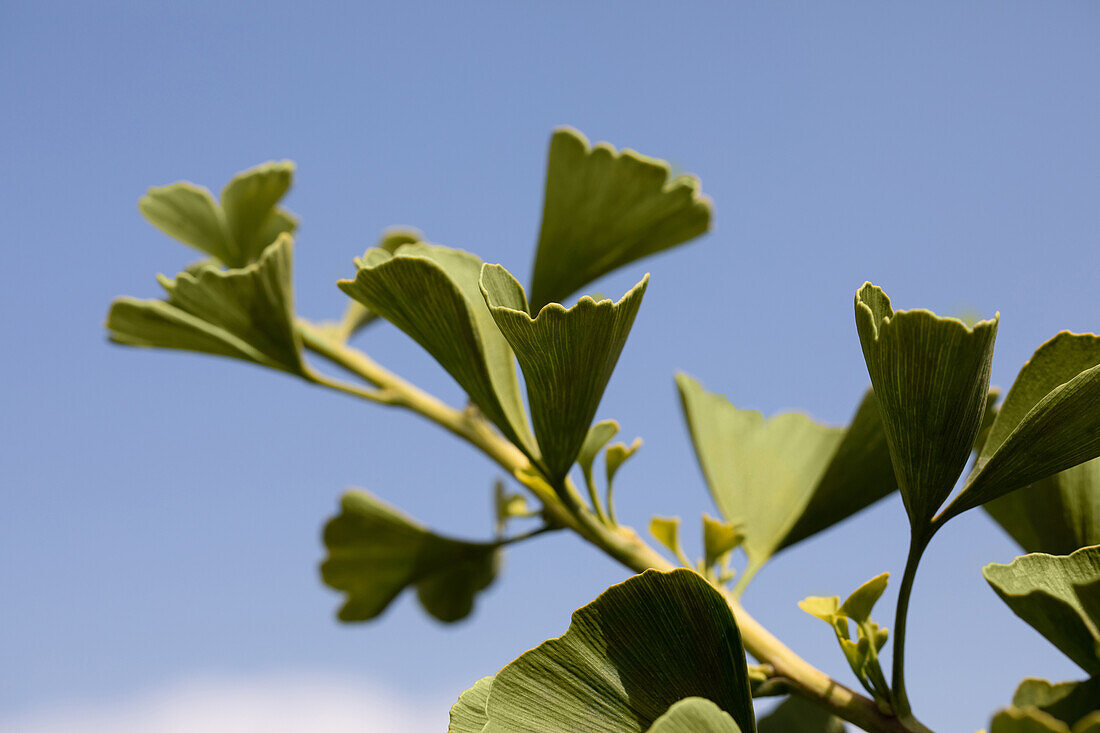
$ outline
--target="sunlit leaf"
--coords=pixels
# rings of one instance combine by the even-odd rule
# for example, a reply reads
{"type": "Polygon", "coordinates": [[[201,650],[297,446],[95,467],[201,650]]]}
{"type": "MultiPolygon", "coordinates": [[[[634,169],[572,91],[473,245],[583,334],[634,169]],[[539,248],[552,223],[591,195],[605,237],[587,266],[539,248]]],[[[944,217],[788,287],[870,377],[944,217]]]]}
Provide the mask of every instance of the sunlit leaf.
{"type": "Polygon", "coordinates": [[[642,444],[641,438],[636,438],[629,447],[623,443],[615,443],[608,446],[605,456],[606,466],[606,479],[609,486],[613,484],[616,475],[621,466],[638,451],[642,444]]]}
{"type": "Polygon", "coordinates": [[[375,497],[362,491],[353,491],[345,494],[341,502],[341,513],[329,521],[323,534],[328,556],[321,566],[322,577],[328,585],[346,594],[346,600],[338,615],[343,621],[362,621],[377,617],[406,587],[415,586],[421,603],[430,614],[448,623],[464,618],[471,611],[475,594],[485,588],[494,580],[499,558],[498,544],[492,543],[472,543],[447,538],[434,534],[375,497]]]}
{"type": "Polygon", "coordinates": [[[689,697],[674,704],[650,727],[648,733],[741,733],[741,729],[730,715],[713,702],[702,697],[689,697]]]}
{"type": "MultiPolygon", "coordinates": [[[[349,303],[342,319],[339,324],[335,326],[337,338],[342,341],[346,341],[361,329],[377,319],[377,315],[364,305],[353,299],[349,303]]],[[[384,231],[375,247],[393,253],[400,247],[409,244],[424,241],[422,233],[415,229],[402,227],[396,227],[384,231]]]]}
{"type": "Polygon", "coordinates": [[[531,312],[537,312],[549,302],[560,302],[596,278],[628,263],[682,243],[704,233],[710,227],[711,201],[699,193],[699,180],[687,175],[670,177],[668,164],[624,149],[621,153],[605,142],[590,147],[586,138],[575,129],[557,128],[551,140],[541,228],[531,288],[531,312]]]}
{"type": "Polygon", "coordinates": [[[290,188],[295,166],[289,161],[266,163],[236,175],[222,191],[221,204],[228,230],[237,248],[242,264],[253,261],[261,254],[268,244],[280,234],[293,232],[296,221],[286,213],[277,209],[277,204],[290,188]]]}
{"type": "Polygon", "coordinates": [[[877,399],[898,484],[913,528],[924,534],[935,513],[952,490],[967,461],[982,423],[987,398],[993,349],[997,328],[997,318],[968,327],[957,319],[939,317],[927,310],[894,311],[886,294],[879,288],[867,283],[855,295],[855,318],[868,370],[877,399]]]}
{"type": "Polygon", "coordinates": [[[1054,474],[1100,456],[1100,336],[1061,332],[1041,346],[1022,369],[999,410],[973,470],[961,492],[943,513],[945,519],[1054,474]]]}
{"type": "Polygon", "coordinates": [[[238,251],[226,228],[221,210],[208,189],[188,182],[178,182],[167,186],[150,188],[138,203],[143,215],[166,234],[182,242],[211,255],[223,262],[235,262],[239,260],[238,251]]]}
{"type": "Polygon", "coordinates": [[[619,424],[613,420],[606,420],[595,423],[591,426],[577,456],[577,463],[581,468],[587,483],[591,486],[593,482],[593,464],[599,452],[619,432],[619,424]]]}
{"type": "Polygon", "coordinates": [[[843,519],[890,493],[896,485],[873,395],[866,395],[848,429],[825,427],[798,413],[784,413],[766,420],[759,411],[735,408],[724,395],[707,392],[689,376],[677,375],[677,383],[695,450],[711,494],[723,516],[744,534],[744,548],[750,562],[744,582],[776,552],[843,519]]]}
{"type": "Polygon", "coordinates": [[[376,247],[356,262],[359,268],[355,279],[339,281],[339,285],[348,295],[396,325],[430,353],[453,377],[485,415],[515,444],[531,456],[535,455],[520,395],[511,348],[498,330],[477,286],[482,263],[476,256],[463,251],[421,243],[401,246],[394,254],[376,247]]]}
{"type": "Polygon", "coordinates": [[[450,708],[448,733],[481,733],[488,720],[486,712],[486,705],[494,677],[490,676],[481,679],[470,688],[462,693],[455,704],[450,708]]]}
{"type": "Polygon", "coordinates": [[[617,302],[581,298],[571,309],[552,302],[532,317],[522,286],[507,270],[498,265],[484,265],[480,287],[493,318],[515,353],[525,377],[533,425],[545,468],[552,483],[558,483],[564,479],[582,447],[603,394],[634,321],[648,282],[648,275],[617,302]]]}
{"type": "Polygon", "coordinates": [[[242,267],[257,260],[268,246],[283,233],[293,233],[296,223],[294,216],[276,206],[291,184],[294,168],[290,161],[267,163],[239,174],[223,189],[221,206],[217,203],[207,189],[188,182],[181,182],[162,187],[151,188],[139,203],[139,208],[148,220],[167,234],[215,257],[229,267],[242,267]]]}
{"type": "Polygon", "coordinates": [[[683,554],[679,538],[680,517],[653,517],[650,522],[649,529],[650,533],[665,547],[679,557],[683,554]]]}
{"type": "Polygon", "coordinates": [[[844,733],[845,729],[843,722],[818,705],[798,696],[791,695],[770,713],[758,721],[758,733],[844,733]]]}
{"type": "Polygon", "coordinates": [[[1100,545],[1080,549],[1069,555],[1057,556],[1042,554],[1032,554],[1017,558],[1009,565],[991,564],[982,569],[984,576],[998,594],[1014,612],[1091,675],[1100,675],[1100,545]]]}
{"type": "Polygon", "coordinates": [[[1042,552],[1052,554],[1067,554],[1081,547],[1100,544],[1100,458],[1087,462],[1040,480],[1027,487],[1013,491],[984,505],[989,514],[1028,552],[1042,552]]]}
{"type": "Polygon", "coordinates": [[[885,702],[889,700],[889,687],[882,672],[877,655],[887,641],[888,631],[871,620],[872,609],[886,588],[890,573],[884,573],[864,583],[841,604],[839,597],[809,597],[800,602],[799,606],[803,611],[828,623],[833,629],[843,652],[853,672],[867,690],[877,699],[885,702]],[[853,623],[856,628],[856,640],[851,639],[850,628],[853,623]]]}
{"type": "Polygon", "coordinates": [[[705,514],[702,516],[703,523],[704,555],[705,566],[709,568],[721,560],[731,551],[742,543],[744,539],[743,533],[732,523],[720,522],[705,514]]]}
{"type": "Polygon", "coordinates": [[[999,712],[993,718],[990,728],[990,733],[1071,733],[1071,729],[1067,725],[1047,714],[1035,708],[1017,708],[1013,707],[999,712]]]}
{"type": "Polygon", "coordinates": [[[668,573],[651,570],[608,589],[596,600],[575,612],[569,628],[561,637],[547,641],[516,659],[496,675],[489,695],[485,733],[515,733],[519,731],[585,731],[589,733],[641,733],[648,730],[673,704],[687,697],[704,697],[732,716],[744,733],[755,731],[747,668],[739,632],[725,599],[700,576],[682,568],[668,573]]]}
{"type": "Polygon", "coordinates": [[[299,374],[308,373],[301,355],[300,339],[295,329],[291,274],[293,244],[290,236],[284,234],[264,252],[259,261],[243,268],[224,270],[209,262],[179,274],[175,280],[162,277],[160,281],[167,292],[166,300],[117,299],[111,306],[106,325],[113,341],[129,345],[190,350],[247,360],[272,368],[299,374]]]}
{"type": "Polygon", "coordinates": [[[1100,710],[1100,677],[1093,677],[1084,681],[1053,684],[1045,680],[1033,679],[1025,679],[1018,687],[1013,698],[1013,706],[1019,708],[1034,707],[1070,726],[1074,726],[1091,713],[1100,710]]]}

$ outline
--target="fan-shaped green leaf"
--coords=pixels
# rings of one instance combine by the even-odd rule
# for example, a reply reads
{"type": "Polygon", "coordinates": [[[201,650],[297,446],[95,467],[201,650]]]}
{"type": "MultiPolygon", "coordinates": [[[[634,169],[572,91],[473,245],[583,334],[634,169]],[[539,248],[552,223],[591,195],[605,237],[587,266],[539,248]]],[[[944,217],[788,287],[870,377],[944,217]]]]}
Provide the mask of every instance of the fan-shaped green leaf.
{"type": "Polygon", "coordinates": [[[471,543],[438,536],[371,495],[361,491],[345,493],[341,503],[341,513],[329,521],[323,534],[328,556],[320,568],[325,584],[346,593],[347,598],[338,615],[343,621],[362,621],[377,617],[408,586],[416,586],[421,603],[430,614],[445,622],[457,621],[470,613],[476,593],[486,588],[494,580],[499,558],[499,545],[495,543],[471,543]]]}
{"type": "Polygon", "coordinates": [[[1017,558],[1009,565],[991,564],[982,569],[986,580],[1013,611],[1091,675],[1100,675],[1100,545],[1080,549],[1069,555],[1057,556],[1042,554],[1032,554],[1017,558]]]}
{"type": "Polygon", "coordinates": [[[651,519],[649,526],[650,533],[665,547],[679,557],[683,555],[679,537],[680,517],[662,517],[656,516],[651,519]]]}
{"type": "Polygon", "coordinates": [[[1013,707],[1001,711],[996,714],[991,722],[990,733],[1072,733],[1068,726],[1049,715],[1035,708],[1019,708],[1013,707]]]}
{"type": "Polygon", "coordinates": [[[758,722],[758,733],[844,733],[845,729],[843,722],[819,706],[801,697],[791,695],[758,722]]]}
{"type": "Polygon", "coordinates": [[[888,630],[871,621],[871,611],[885,589],[888,581],[889,573],[883,573],[860,586],[841,604],[838,597],[808,597],[799,603],[799,607],[805,612],[826,622],[834,629],[843,653],[856,676],[867,690],[877,699],[883,701],[889,700],[889,687],[882,672],[877,654],[887,642],[888,630]],[[855,642],[851,639],[849,621],[856,625],[857,635],[855,642]]]}
{"type": "Polygon", "coordinates": [[[297,223],[294,217],[276,205],[291,185],[295,165],[289,161],[267,163],[238,174],[223,190],[221,205],[217,204],[207,189],[188,182],[181,182],[162,187],[151,188],[139,203],[139,208],[149,221],[170,236],[213,256],[229,267],[242,267],[257,260],[268,246],[282,233],[293,233],[297,223]]]}
{"type": "Polygon", "coordinates": [[[690,697],[673,704],[650,728],[648,733],[741,733],[741,729],[729,714],[724,711],[713,702],[702,697],[690,697]]]}
{"type": "Polygon", "coordinates": [[[450,708],[448,733],[481,733],[488,720],[486,712],[486,706],[493,679],[492,675],[481,679],[470,688],[462,693],[455,704],[450,708]]]}
{"type": "Polygon", "coordinates": [[[117,299],[112,305],[106,323],[112,341],[129,345],[190,350],[237,358],[297,374],[307,374],[308,370],[301,356],[300,339],[295,330],[291,275],[293,241],[289,235],[284,234],[266,250],[260,260],[243,268],[224,270],[209,262],[179,274],[175,280],[162,277],[160,281],[168,294],[167,300],[117,299]]]}
{"type": "Polygon", "coordinates": [[[925,532],[934,514],[952,490],[970,454],[981,425],[988,393],[992,355],[998,320],[982,321],[970,328],[957,319],[939,317],[927,310],[894,311],[886,294],[879,288],[867,282],[855,296],[855,317],[867,367],[877,399],[899,487],[912,525],[917,532],[925,532]]]}
{"type": "Polygon", "coordinates": [[[493,318],[515,353],[525,377],[534,429],[545,467],[552,485],[562,481],[580,452],[605,389],[634,321],[648,282],[648,275],[617,302],[606,300],[598,302],[586,297],[568,310],[555,302],[546,306],[533,318],[529,311],[523,288],[507,270],[498,265],[484,265],[481,277],[481,290],[493,318]]]}
{"type": "MultiPolygon", "coordinates": [[[[342,341],[346,341],[361,329],[375,320],[379,316],[356,300],[351,300],[340,323],[334,325],[335,335],[342,341]]],[[[395,227],[384,231],[375,247],[393,253],[400,247],[409,244],[424,241],[422,233],[413,228],[395,227]]]]}
{"type": "Polygon", "coordinates": [[[682,569],[667,573],[651,570],[608,589],[591,603],[575,612],[567,633],[520,656],[496,675],[489,695],[485,733],[517,733],[523,731],[586,731],[590,733],[640,733],[647,730],[676,702],[687,697],[704,697],[732,716],[744,733],[755,731],[748,676],[739,632],[725,599],[698,574],[682,569]]]}
{"type": "Polygon", "coordinates": [[[702,517],[703,527],[704,561],[705,567],[710,568],[716,563],[724,560],[729,553],[744,541],[744,536],[734,524],[716,520],[704,513],[702,517]]]}
{"type": "Polygon", "coordinates": [[[849,517],[896,490],[897,485],[876,398],[873,390],[867,390],[840,443],[797,520],[780,541],[777,551],[787,548],[849,517]]]}
{"type": "Polygon", "coordinates": [[[182,181],[162,187],[152,187],[139,201],[139,209],[149,221],[171,237],[213,256],[223,262],[234,262],[239,260],[236,244],[231,238],[226,228],[221,210],[208,189],[186,181],[182,181]]]}
{"type": "Polygon", "coordinates": [[[283,232],[292,233],[297,223],[289,214],[276,208],[278,203],[290,188],[294,170],[294,164],[286,160],[279,162],[269,162],[238,174],[224,188],[221,195],[221,203],[229,233],[236,246],[242,263],[254,261],[274,238],[283,232]]]}
{"type": "Polygon", "coordinates": [[[1033,679],[1025,679],[1018,687],[1013,698],[1013,706],[1019,708],[1034,707],[1070,726],[1074,726],[1091,713],[1100,710],[1100,677],[1093,677],[1084,681],[1053,684],[1045,680],[1033,679]]]}
{"type": "Polygon", "coordinates": [[[629,447],[623,443],[615,443],[608,446],[605,456],[606,479],[609,489],[613,485],[614,479],[618,471],[625,462],[635,454],[642,445],[642,438],[636,438],[629,447]]]}
{"type": "Polygon", "coordinates": [[[537,312],[549,302],[559,302],[600,276],[633,261],[688,241],[709,229],[711,201],[699,193],[699,181],[690,175],[670,177],[668,164],[625,149],[620,153],[604,142],[590,148],[586,138],[572,128],[558,128],[551,138],[542,222],[531,288],[531,312],[537,312]]]}
{"type": "Polygon", "coordinates": [[[591,486],[593,482],[593,476],[592,469],[595,459],[600,451],[618,432],[620,428],[617,422],[613,420],[606,420],[593,424],[590,428],[582,445],[577,457],[577,463],[581,468],[587,483],[591,486]]]}
{"type": "Polygon", "coordinates": [[[984,505],[989,514],[1028,552],[1042,552],[1052,554],[1067,554],[1081,547],[1100,544],[1100,458],[1087,462],[1040,480],[1027,487],[1013,491],[984,505]]]}
{"type": "Polygon", "coordinates": [[[711,494],[722,514],[744,534],[744,547],[750,563],[744,582],[777,551],[826,528],[888,494],[896,486],[873,396],[866,395],[849,429],[825,427],[798,413],[785,413],[766,420],[759,411],[735,408],[723,395],[708,392],[684,374],[676,376],[682,404],[695,449],[711,494]]]}
{"type": "Polygon", "coordinates": [[[1061,332],[1041,346],[1021,371],[997,414],[974,468],[964,488],[943,514],[943,520],[1049,476],[1100,456],[1100,336],[1061,332]]]}
{"type": "Polygon", "coordinates": [[[359,268],[355,279],[340,281],[339,285],[348,295],[396,325],[430,353],[453,377],[485,415],[516,445],[530,457],[535,455],[522,405],[511,347],[498,330],[478,289],[478,280],[482,264],[476,256],[463,251],[421,243],[403,245],[394,255],[383,249],[374,248],[356,262],[359,268]]]}

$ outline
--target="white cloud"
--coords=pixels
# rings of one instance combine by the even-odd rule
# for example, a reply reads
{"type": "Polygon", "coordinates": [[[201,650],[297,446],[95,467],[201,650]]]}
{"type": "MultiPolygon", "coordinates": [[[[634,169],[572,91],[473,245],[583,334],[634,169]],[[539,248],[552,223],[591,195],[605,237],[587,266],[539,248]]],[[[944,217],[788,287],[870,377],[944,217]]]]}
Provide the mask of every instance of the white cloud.
{"type": "Polygon", "coordinates": [[[14,719],[0,720],[0,731],[7,733],[420,733],[446,730],[449,701],[417,699],[388,690],[377,684],[305,675],[279,675],[253,678],[208,678],[175,684],[126,699],[82,705],[69,705],[28,713],[14,719]]]}

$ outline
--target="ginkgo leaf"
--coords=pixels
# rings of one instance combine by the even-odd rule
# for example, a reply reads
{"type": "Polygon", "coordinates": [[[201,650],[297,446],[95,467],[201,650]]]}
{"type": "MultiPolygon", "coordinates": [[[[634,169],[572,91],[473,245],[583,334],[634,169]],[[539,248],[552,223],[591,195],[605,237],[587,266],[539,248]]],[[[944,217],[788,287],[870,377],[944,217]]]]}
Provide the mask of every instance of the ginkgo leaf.
{"type": "Polygon", "coordinates": [[[523,288],[507,270],[498,265],[484,265],[479,285],[492,317],[514,351],[525,377],[534,431],[551,484],[560,483],[569,471],[583,445],[591,424],[641,303],[648,281],[648,275],[618,301],[605,300],[597,302],[584,296],[569,310],[556,303],[548,304],[532,317],[523,288]]]}
{"type": "Polygon", "coordinates": [[[1019,708],[1034,707],[1070,726],[1075,726],[1094,712],[1100,711],[1100,677],[1093,677],[1084,681],[1053,684],[1045,680],[1028,678],[1021,682],[1013,697],[1013,706],[1019,708]]]}
{"type": "Polygon", "coordinates": [[[595,423],[591,426],[581,447],[576,459],[588,484],[592,486],[593,480],[592,468],[596,457],[603,448],[618,432],[620,428],[617,422],[613,420],[606,420],[595,423]]]}
{"type": "Polygon", "coordinates": [[[871,611],[887,586],[889,573],[883,573],[862,584],[842,604],[838,597],[808,597],[798,604],[803,611],[828,623],[833,629],[843,652],[853,672],[867,690],[878,700],[885,702],[889,700],[889,687],[882,672],[877,654],[887,642],[888,630],[871,621],[871,611]],[[853,641],[850,635],[850,622],[856,624],[857,638],[853,641]]]}
{"type": "Polygon", "coordinates": [[[1100,545],[1080,549],[1069,555],[1057,556],[1037,553],[1018,557],[1009,565],[991,564],[982,569],[985,578],[1014,613],[1030,625],[1091,675],[1100,675],[1100,545]]]}
{"type": "Polygon", "coordinates": [[[416,586],[420,602],[428,612],[441,621],[452,622],[464,618],[472,609],[474,596],[489,585],[495,577],[499,559],[499,544],[465,542],[436,535],[370,494],[360,491],[350,491],[341,500],[341,513],[329,521],[324,530],[324,541],[329,555],[320,567],[325,584],[346,593],[346,600],[338,615],[342,621],[362,621],[376,618],[407,587],[416,586]]]}
{"type": "Polygon", "coordinates": [[[680,517],[662,517],[656,516],[651,519],[649,526],[650,533],[665,547],[679,557],[683,555],[679,537],[680,517]]]}
{"type": "Polygon", "coordinates": [[[707,392],[691,378],[683,374],[676,376],[682,404],[695,450],[711,495],[725,519],[737,525],[744,536],[743,546],[750,564],[742,578],[743,585],[774,553],[834,524],[887,495],[895,488],[891,464],[872,393],[865,397],[848,429],[825,427],[798,413],[785,413],[766,420],[759,411],[735,408],[724,395],[707,392]]]}
{"type": "Polygon", "coordinates": [[[741,733],[741,729],[730,715],[709,699],[698,697],[689,697],[675,703],[650,727],[648,733],[741,733]]]}
{"type": "Polygon", "coordinates": [[[687,697],[704,697],[729,714],[745,733],[756,731],[744,653],[739,632],[726,600],[698,574],[681,568],[667,573],[651,570],[610,588],[588,605],[576,611],[567,632],[522,655],[495,675],[488,699],[486,733],[516,733],[522,731],[586,731],[590,733],[644,733],[675,703],[687,697]]]}
{"type": "Polygon", "coordinates": [[[1001,711],[996,714],[991,722],[990,733],[1071,733],[1069,726],[1036,708],[1019,708],[1013,707],[1001,711]]]}
{"type": "Polygon", "coordinates": [[[855,295],[855,318],[866,363],[878,402],[897,481],[914,531],[926,534],[933,516],[952,490],[967,461],[980,428],[988,393],[991,361],[999,317],[969,327],[957,319],[940,317],[927,310],[894,311],[885,292],[868,282],[855,295]]]}
{"type": "Polygon", "coordinates": [[[184,181],[161,187],[152,187],[139,201],[139,209],[146,218],[166,234],[184,243],[209,254],[226,263],[239,261],[237,246],[228,233],[220,206],[216,202],[208,189],[184,181]]]}
{"type": "Polygon", "coordinates": [[[972,471],[963,489],[937,520],[942,521],[1019,488],[1100,456],[1100,336],[1061,332],[1041,346],[1022,369],[1000,408],[972,471]]]}
{"type": "Polygon", "coordinates": [[[1040,552],[1052,554],[1067,554],[1082,547],[1100,544],[1100,457],[1042,479],[1027,487],[1013,491],[988,503],[983,507],[1016,541],[1027,552],[1040,552]]]}
{"type": "Polygon", "coordinates": [[[614,443],[607,447],[605,458],[606,480],[610,488],[612,486],[618,471],[625,462],[635,454],[642,445],[642,438],[637,438],[628,446],[623,443],[614,443]]]}
{"type": "MultiPolygon", "coordinates": [[[[355,300],[350,300],[344,315],[339,324],[335,326],[335,332],[340,341],[346,341],[365,326],[376,320],[378,316],[367,307],[355,300]]],[[[396,227],[384,231],[375,247],[393,253],[400,247],[409,244],[424,241],[422,233],[415,229],[403,227],[396,227]]]]}
{"type": "Polygon", "coordinates": [[[536,455],[530,436],[519,390],[512,350],[497,328],[477,286],[482,264],[476,256],[463,251],[422,243],[404,245],[393,254],[383,249],[372,249],[356,263],[359,268],[355,279],[337,283],[345,293],[396,325],[430,353],[467,393],[476,406],[518,447],[531,457],[536,455]]]}
{"type": "Polygon", "coordinates": [[[792,695],[758,721],[758,733],[844,733],[845,729],[843,722],[820,706],[801,697],[792,695]]]}
{"type": "Polygon", "coordinates": [[[547,303],[560,302],[596,278],[628,263],[685,242],[707,231],[710,225],[711,201],[700,194],[698,179],[684,175],[670,177],[669,164],[628,150],[619,151],[604,142],[590,147],[586,138],[574,129],[565,127],[556,129],[551,139],[541,228],[531,287],[531,312],[538,312],[547,303]]]}
{"type": "Polygon", "coordinates": [[[897,485],[875,394],[870,388],[864,395],[837,448],[796,522],[784,535],[776,551],[785,549],[851,516],[896,490],[897,485]]]}
{"type": "Polygon", "coordinates": [[[297,223],[292,217],[277,208],[278,203],[290,188],[294,171],[294,164],[288,161],[266,163],[238,174],[226,185],[221,194],[221,204],[228,231],[237,248],[241,261],[245,263],[254,261],[274,238],[283,232],[292,233],[297,223]]]}
{"type": "Polygon", "coordinates": [[[462,693],[455,704],[450,708],[448,733],[481,733],[488,720],[486,712],[486,705],[494,677],[489,676],[481,679],[470,688],[462,693]]]}
{"type": "Polygon", "coordinates": [[[704,566],[708,568],[720,561],[731,551],[744,541],[744,536],[736,526],[731,523],[718,521],[703,513],[704,566]]]}
{"type": "Polygon", "coordinates": [[[291,185],[295,165],[289,161],[267,163],[237,174],[223,191],[221,206],[215,201],[208,189],[188,182],[179,182],[168,186],[151,188],[139,202],[139,208],[149,221],[170,236],[215,257],[229,267],[242,267],[257,260],[271,243],[282,233],[292,234],[297,225],[296,218],[276,205],[291,185]]]}
{"type": "Polygon", "coordinates": [[[309,373],[302,358],[300,338],[295,330],[291,275],[293,241],[289,235],[284,234],[264,252],[260,260],[243,268],[224,270],[211,263],[206,263],[179,274],[175,280],[162,277],[160,281],[168,294],[166,300],[117,299],[111,306],[106,323],[112,341],[129,345],[190,350],[248,360],[268,367],[305,375],[309,373]]]}

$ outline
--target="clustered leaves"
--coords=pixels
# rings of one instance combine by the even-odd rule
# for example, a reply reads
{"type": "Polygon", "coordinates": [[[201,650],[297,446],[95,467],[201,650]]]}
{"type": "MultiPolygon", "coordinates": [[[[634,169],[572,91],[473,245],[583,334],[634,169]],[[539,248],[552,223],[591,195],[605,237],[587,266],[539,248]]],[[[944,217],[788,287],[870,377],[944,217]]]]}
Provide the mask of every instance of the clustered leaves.
{"type": "MultiPolygon", "coordinates": [[[[871,383],[847,427],[826,426],[796,412],[771,416],[740,408],[683,374],[676,380],[691,441],[720,518],[702,514],[702,557],[693,561],[680,545],[680,517],[653,517],[649,532],[685,567],[668,572],[651,569],[613,587],[576,612],[564,636],[545,642],[463,693],[451,710],[451,733],[585,730],[612,733],[839,733],[844,726],[823,704],[855,721],[890,721],[908,731],[927,731],[911,714],[902,679],[905,617],[919,558],[939,528],[952,517],[981,505],[1030,554],[983,572],[1008,607],[1090,675],[1073,683],[1026,679],[990,725],[990,733],[1100,733],[1100,361],[1100,336],[1060,332],[1034,352],[999,407],[989,381],[999,318],[968,324],[921,309],[895,311],[883,290],[867,282],[855,295],[855,323],[871,383]],[[894,624],[893,674],[889,682],[878,660],[889,633],[870,617],[888,582],[884,572],[847,597],[807,597],[800,607],[831,625],[854,676],[874,700],[852,696],[860,716],[767,657],[774,640],[756,644],[761,664],[749,668],[738,619],[740,594],[768,559],[899,490],[913,532],[894,624]],[[757,722],[752,697],[793,693],[757,722]],[[954,499],[947,503],[972,455],[974,464],[954,499]]],[[[671,174],[669,164],[559,128],[551,138],[541,225],[528,288],[507,269],[462,250],[429,243],[417,229],[388,229],[338,285],[351,301],[340,320],[310,325],[294,309],[292,266],[297,219],[281,206],[295,169],[289,161],[266,163],[235,176],[216,201],[207,189],[185,182],[148,190],[139,208],[156,227],[207,257],[172,278],[160,276],[163,299],[116,299],[106,319],[111,340],[121,344],[195,351],[240,359],[425,415],[484,450],[538,501],[495,484],[492,541],[463,541],[434,533],[367,492],[349,491],[324,531],[323,581],[344,595],[339,618],[359,622],[377,617],[408,587],[430,615],[447,623],[464,618],[496,575],[504,546],[567,525],[637,571],[664,562],[616,519],[612,490],[619,470],[642,443],[611,443],[621,428],[615,420],[595,421],[605,391],[641,307],[649,274],[617,300],[583,295],[567,308],[564,301],[614,269],[689,241],[710,229],[711,205],[693,176],[671,174]],[[347,342],[379,319],[393,324],[426,350],[467,394],[469,405],[455,411],[379,367],[347,342]],[[332,380],[306,361],[310,350],[363,377],[376,391],[332,380]],[[536,529],[509,535],[512,522],[540,521],[536,529]],[[576,490],[575,464],[588,496],[576,490]]],[[[760,640],[755,620],[745,630],[760,640]]]]}

